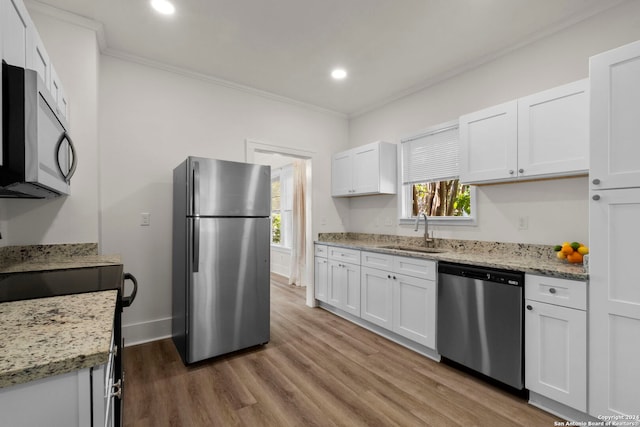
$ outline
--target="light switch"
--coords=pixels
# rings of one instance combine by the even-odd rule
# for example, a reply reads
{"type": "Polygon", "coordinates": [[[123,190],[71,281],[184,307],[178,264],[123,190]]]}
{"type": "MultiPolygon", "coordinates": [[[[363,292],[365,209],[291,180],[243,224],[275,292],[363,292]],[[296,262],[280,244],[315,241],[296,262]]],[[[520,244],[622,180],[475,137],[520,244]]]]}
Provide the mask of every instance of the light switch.
{"type": "Polygon", "coordinates": [[[143,226],[149,226],[150,224],[150,213],[141,213],[140,216],[140,225],[143,226]]]}
{"type": "Polygon", "coordinates": [[[518,219],[518,230],[528,230],[529,217],[527,216],[520,216],[518,219]]]}

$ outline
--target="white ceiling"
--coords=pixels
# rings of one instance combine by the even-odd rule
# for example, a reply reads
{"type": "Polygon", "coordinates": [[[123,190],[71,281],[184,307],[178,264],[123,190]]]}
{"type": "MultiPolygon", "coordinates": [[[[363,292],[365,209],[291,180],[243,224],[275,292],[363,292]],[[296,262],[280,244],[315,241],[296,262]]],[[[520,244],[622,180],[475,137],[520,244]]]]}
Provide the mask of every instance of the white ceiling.
{"type": "Polygon", "coordinates": [[[149,0],[39,0],[44,4],[103,23],[108,53],[142,58],[260,90],[341,113],[353,115],[426,86],[502,53],[618,4],[621,0],[173,0],[177,10],[175,15],[167,17],[154,13],[149,6],[149,0]],[[335,65],[345,67],[350,74],[345,81],[333,81],[328,74],[335,65]]]}

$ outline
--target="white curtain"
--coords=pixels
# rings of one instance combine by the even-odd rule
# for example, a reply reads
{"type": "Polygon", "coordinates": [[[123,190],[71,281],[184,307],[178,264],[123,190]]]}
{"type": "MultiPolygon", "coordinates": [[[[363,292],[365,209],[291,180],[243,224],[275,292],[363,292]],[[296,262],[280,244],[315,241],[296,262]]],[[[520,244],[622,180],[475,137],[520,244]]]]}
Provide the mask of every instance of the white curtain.
{"type": "Polygon", "coordinates": [[[306,252],[305,254],[306,242],[306,237],[305,233],[306,227],[305,221],[306,215],[306,160],[296,160],[293,164],[293,195],[292,218],[292,234],[291,257],[289,284],[294,284],[301,286],[304,275],[306,252]]]}

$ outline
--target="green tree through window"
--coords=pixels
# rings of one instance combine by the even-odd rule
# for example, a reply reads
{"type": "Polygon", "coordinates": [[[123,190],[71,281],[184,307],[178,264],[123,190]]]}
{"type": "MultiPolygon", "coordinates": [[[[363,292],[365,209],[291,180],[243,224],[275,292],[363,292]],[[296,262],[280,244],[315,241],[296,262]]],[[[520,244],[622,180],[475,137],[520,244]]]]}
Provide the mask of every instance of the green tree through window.
{"type": "Polygon", "coordinates": [[[414,184],[412,186],[412,216],[416,216],[423,211],[429,216],[435,216],[439,217],[446,216],[469,216],[471,213],[470,192],[469,185],[461,185],[458,179],[452,180],[414,184]]]}

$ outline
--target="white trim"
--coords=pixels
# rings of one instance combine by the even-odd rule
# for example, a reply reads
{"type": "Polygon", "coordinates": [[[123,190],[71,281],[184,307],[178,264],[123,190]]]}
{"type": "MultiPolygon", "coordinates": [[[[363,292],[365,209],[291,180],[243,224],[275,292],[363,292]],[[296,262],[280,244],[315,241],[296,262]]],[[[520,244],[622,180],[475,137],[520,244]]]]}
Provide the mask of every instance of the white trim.
{"type": "Polygon", "coordinates": [[[172,316],[158,319],[123,325],[122,330],[123,336],[125,340],[125,347],[172,337],[172,316]]]}
{"type": "Polygon", "coordinates": [[[301,286],[306,286],[306,305],[310,307],[315,307],[315,301],[313,281],[314,249],[314,237],[312,223],[313,175],[314,164],[317,153],[314,151],[305,150],[284,146],[275,145],[252,139],[245,139],[245,160],[250,163],[254,162],[254,156],[255,152],[261,152],[276,153],[307,160],[311,162],[311,168],[307,168],[307,182],[306,203],[308,208],[306,214],[306,233],[308,237],[306,251],[306,271],[301,286]]]}
{"type": "Polygon", "coordinates": [[[568,28],[627,1],[628,0],[612,0],[608,2],[600,2],[597,6],[590,9],[574,15],[569,19],[564,20],[534,33],[517,44],[508,47],[494,52],[472,61],[467,62],[456,68],[446,71],[409,87],[390,96],[354,112],[348,114],[348,119],[353,119],[391,103],[437,85],[445,81],[498,59],[522,48],[568,28]]]}
{"type": "Polygon", "coordinates": [[[97,41],[100,51],[103,51],[107,49],[107,43],[103,24],[101,22],[72,13],[62,9],[34,0],[25,0],[25,3],[29,11],[36,11],[40,13],[71,24],[91,30],[95,32],[97,41]]]}

